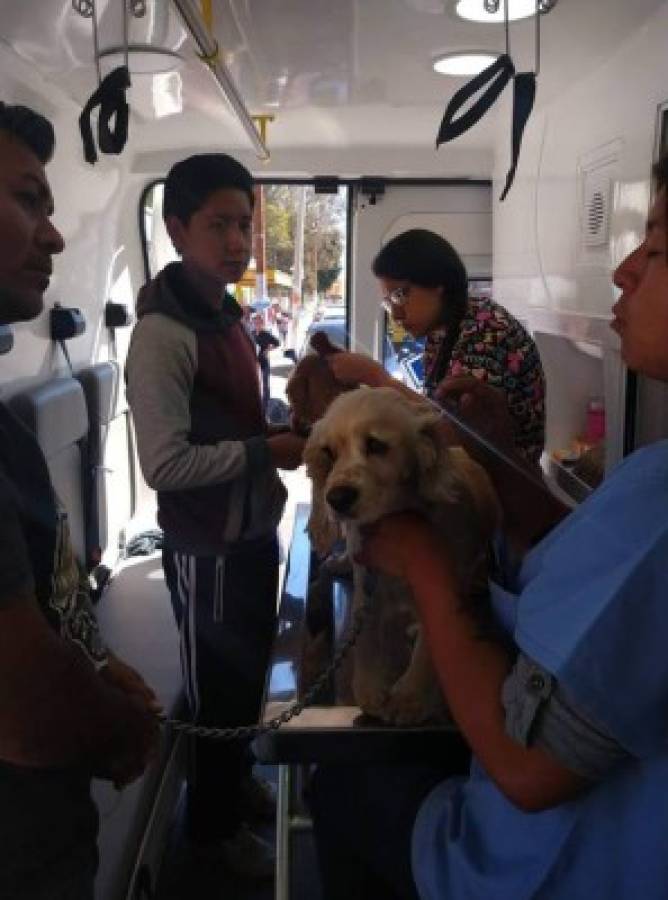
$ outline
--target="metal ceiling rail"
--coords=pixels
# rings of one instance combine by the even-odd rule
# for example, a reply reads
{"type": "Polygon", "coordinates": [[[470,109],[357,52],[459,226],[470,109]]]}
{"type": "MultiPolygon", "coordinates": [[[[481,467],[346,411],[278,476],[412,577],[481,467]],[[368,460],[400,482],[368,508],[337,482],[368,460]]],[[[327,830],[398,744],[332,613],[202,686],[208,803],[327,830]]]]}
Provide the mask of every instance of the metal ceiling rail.
{"type": "Polygon", "coordinates": [[[209,31],[195,0],[173,0],[193,38],[198,46],[203,60],[207,64],[224,95],[236,114],[258,157],[262,160],[269,160],[270,154],[265,143],[261,138],[251,116],[225,63],[220,59],[218,44],[209,31]]]}

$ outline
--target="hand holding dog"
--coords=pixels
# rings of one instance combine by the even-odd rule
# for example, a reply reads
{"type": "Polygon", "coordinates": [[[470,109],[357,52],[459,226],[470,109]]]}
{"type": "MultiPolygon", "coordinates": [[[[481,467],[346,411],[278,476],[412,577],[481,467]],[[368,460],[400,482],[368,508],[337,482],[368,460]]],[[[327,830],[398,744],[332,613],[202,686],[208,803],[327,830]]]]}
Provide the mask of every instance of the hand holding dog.
{"type": "Polygon", "coordinates": [[[424,552],[439,552],[434,530],[424,518],[416,513],[404,511],[385,516],[376,522],[361,529],[362,545],[361,551],[356,556],[355,561],[366,567],[399,578],[410,580],[415,563],[424,552]]]}

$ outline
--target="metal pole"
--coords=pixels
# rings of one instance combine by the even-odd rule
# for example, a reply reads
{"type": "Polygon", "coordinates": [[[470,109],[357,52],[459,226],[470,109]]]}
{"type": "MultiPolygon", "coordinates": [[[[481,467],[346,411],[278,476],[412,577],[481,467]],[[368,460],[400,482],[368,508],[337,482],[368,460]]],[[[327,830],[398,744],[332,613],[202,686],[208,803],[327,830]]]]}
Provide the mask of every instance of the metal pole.
{"type": "Polygon", "coordinates": [[[290,822],[291,812],[290,808],[291,790],[291,766],[287,764],[279,764],[278,770],[277,814],[276,833],[277,846],[276,851],[275,900],[289,900],[290,894],[290,822]]]}
{"type": "Polygon", "coordinates": [[[228,69],[218,54],[218,45],[209,32],[198,8],[192,0],[173,0],[193,38],[198,46],[202,55],[223,93],[233,109],[252,144],[258,157],[263,160],[269,159],[270,154],[265,144],[260,137],[248,110],[228,69]]]}

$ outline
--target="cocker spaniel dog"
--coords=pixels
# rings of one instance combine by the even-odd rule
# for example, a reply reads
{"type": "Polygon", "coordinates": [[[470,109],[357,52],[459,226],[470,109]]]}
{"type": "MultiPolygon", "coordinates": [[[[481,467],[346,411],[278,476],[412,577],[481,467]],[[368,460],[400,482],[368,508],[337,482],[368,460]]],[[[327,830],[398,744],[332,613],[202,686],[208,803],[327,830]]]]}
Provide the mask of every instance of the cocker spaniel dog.
{"type": "MultiPolygon", "coordinates": [[[[426,402],[409,400],[393,388],[360,388],[339,395],[312,429],[303,457],[314,489],[309,527],[312,541],[319,553],[326,554],[343,533],[352,560],[359,545],[359,528],[393,511],[418,510],[432,522],[456,565],[460,597],[467,598],[487,579],[487,548],[499,517],[496,495],[483,469],[470,459],[462,448],[446,448],[439,435],[439,413],[426,402]]],[[[374,583],[371,607],[355,646],[352,688],[355,701],[362,711],[385,722],[405,725],[448,720],[446,708],[421,632],[408,586],[402,580],[379,573],[374,583]]],[[[353,563],[354,610],[364,601],[366,572],[359,564],[353,563]]]]}

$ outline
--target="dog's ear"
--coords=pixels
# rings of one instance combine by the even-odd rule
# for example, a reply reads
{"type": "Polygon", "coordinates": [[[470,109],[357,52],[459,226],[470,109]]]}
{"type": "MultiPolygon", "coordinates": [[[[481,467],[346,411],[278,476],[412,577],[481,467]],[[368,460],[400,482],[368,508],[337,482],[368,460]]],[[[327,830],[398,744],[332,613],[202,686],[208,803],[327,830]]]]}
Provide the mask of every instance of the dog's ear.
{"type": "Polygon", "coordinates": [[[316,425],[304,448],[303,459],[312,483],[311,509],[308,524],[308,529],[312,544],[319,556],[327,556],[341,535],[339,525],[332,515],[325,499],[325,486],[329,468],[321,448],[318,425],[316,425]]]}
{"type": "Polygon", "coordinates": [[[416,417],[416,427],[415,448],[417,471],[417,485],[419,497],[430,503],[453,502],[457,496],[457,477],[449,458],[449,450],[440,432],[440,416],[430,410],[421,410],[416,417]]]}
{"type": "Polygon", "coordinates": [[[330,342],[328,335],[322,331],[316,331],[312,336],[310,340],[310,345],[313,350],[321,356],[327,356],[336,353],[342,352],[340,348],[330,342]]]}
{"type": "Polygon", "coordinates": [[[288,379],[286,386],[286,394],[291,410],[291,418],[293,427],[297,430],[306,430],[312,425],[312,419],[310,405],[309,374],[310,362],[308,358],[303,358],[297,365],[288,379]]]}

